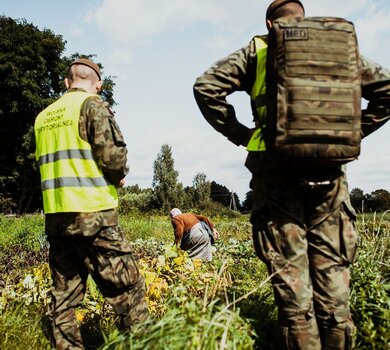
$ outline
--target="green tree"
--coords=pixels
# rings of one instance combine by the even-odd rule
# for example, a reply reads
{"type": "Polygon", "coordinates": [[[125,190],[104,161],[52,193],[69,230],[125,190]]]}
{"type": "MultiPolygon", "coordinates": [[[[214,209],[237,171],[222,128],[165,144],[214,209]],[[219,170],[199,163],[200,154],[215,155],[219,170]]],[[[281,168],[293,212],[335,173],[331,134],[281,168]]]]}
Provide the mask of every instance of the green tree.
{"type": "Polygon", "coordinates": [[[359,188],[353,188],[350,193],[350,197],[351,203],[355,210],[359,212],[362,212],[364,209],[364,191],[359,188]]]}
{"type": "Polygon", "coordinates": [[[221,204],[226,207],[229,207],[231,195],[230,190],[224,186],[219,184],[212,180],[211,185],[211,191],[210,195],[212,200],[221,204]]]}
{"type": "Polygon", "coordinates": [[[212,200],[221,204],[226,207],[233,209],[236,209],[240,210],[241,208],[239,198],[237,194],[231,191],[226,187],[217,183],[213,180],[211,183],[211,191],[210,196],[212,200]],[[236,207],[237,208],[234,208],[234,203],[236,207]]]}
{"type": "Polygon", "coordinates": [[[210,200],[211,188],[211,184],[207,179],[206,175],[203,173],[199,173],[194,176],[193,183],[193,202],[195,206],[206,206],[207,204],[210,200]]]}
{"type": "Polygon", "coordinates": [[[184,192],[182,184],[178,182],[178,173],[174,168],[174,160],[172,154],[171,147],[165,143],[161,148],[161,150],[154,162],[153,171],[154,169],[152,186],[153,190],[153,203],[155,208],[161,209],[165,212],[169,211],[173,207],[182,207],[184,196],[184,192]]]}
{"type": "MultiPolygon", "coordinates": [[[[34,165],[34,161],[30,156],[34,148],[32,128],[36,114],[47,105],[62,92],[61,73],[66,69],[60,56],[66,46],[61,36],[55,35],[48,29],[41,31],[24,20],[15,21],[9,17],[0,16],[0,116],[1,120],[0,137],[2,152],[0,152],[0,191],[4,198],[11,199],[12,209],[20,212],[25,205],[24,200],[29,190],[33,189],[32,193],[39,192],[35,190],[38,185],[37,176],[34,176],[31,183],[29,175],[34,165]]],[[[27,203],[31,203],[32,199],[27,197],[27,203]]]]}
{"type": "Polygon", "coordinates": [[[382,189],[378,189],[365,196],[365,205],[367,209],[373,212],[383,212],[386,210],[390,209],[390,193],[386,190],[382,189]]]}
{"type": "MultiPolygon", "coordinates": [[[[85,55],[75,54],[69,57],[62,57],[66,44],[61,35],[57,35],[48,29],[40,30],[35,26],[24,19],[16,20],[0,15],[0,119],[1,123],[0,134],[0,143],[2,150],[0,154],[0,210],[21,212],[34,211],[42,207],[40,198],[39,175],[36,168],[34,156],[35,143],[34,139],[33,126],[36,115],[61,95],[65,89],[63,82],[70,62],[77,57],[91,57],[95,55],[85,55]]],[[[109,77],[104,80],[102,95],[112,106],[115,102],[112,97],[112,92],[114,85],[113,80],[109,77]]]]}

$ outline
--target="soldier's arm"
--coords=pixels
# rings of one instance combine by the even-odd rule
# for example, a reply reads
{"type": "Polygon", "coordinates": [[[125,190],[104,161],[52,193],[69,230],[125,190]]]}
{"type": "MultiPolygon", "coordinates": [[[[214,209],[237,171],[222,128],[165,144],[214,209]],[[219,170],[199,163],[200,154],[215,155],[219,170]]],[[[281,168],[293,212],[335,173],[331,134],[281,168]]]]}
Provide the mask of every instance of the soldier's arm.
{"type": "Polygon", "coordinates": [[[204,73],[198,77],[194,85],[194,95],[197,103],[204,117],[216,130],[224,135],[232,142],[237,145],[246,145],[251,135],[250,129],[237,120],[236,114],[233,106],[227,102],[226,97],[236,91],[247,91],[249,94],[253,83],[254,74],[250,74],[251,64],[256,54],[250,44],[246,47],[233,53],[227,57],[217,62],[204,73]]]}
{"type": "Polygon", "coordinates": [[[376,130],[388,121],[390,117],[390,72],[376,63],[362,56],[361,58],[362,64],[362,97],[368,101],[367,108],[362,111],[362,136],[365,137],[376,130]]]}
{"type": "Polygon", "coordinates": [[[115,186],[119,186],[121,180],[125,177],[129,170],[127,166],[127,148],[122,134],[115,120],[112,112],[105,102],[98,97],[90,97],[84,103],[81,109],[80,124],[80,136],[90,143],[95,161],[97,162],[105,177],[115,186]]]}

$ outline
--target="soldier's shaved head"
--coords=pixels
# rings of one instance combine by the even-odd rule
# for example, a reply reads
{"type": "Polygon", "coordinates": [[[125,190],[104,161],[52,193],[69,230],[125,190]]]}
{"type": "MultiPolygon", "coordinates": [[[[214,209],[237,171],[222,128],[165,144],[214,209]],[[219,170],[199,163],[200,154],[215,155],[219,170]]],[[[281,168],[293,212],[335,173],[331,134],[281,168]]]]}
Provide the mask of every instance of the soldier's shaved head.
{"type": "Polygon", "coordinates": [[[100,71],[97,65],[91,61],[84,59],[79,59],[71,64],[70,69],[69,67],[68,75],[65,79],[65,85],[67,89],[74,88],[81,88],[88,92],[93,93],[98,93],[101,89],[102,85],[102,81],[100,75],[100,71]]]}
{"type": "Polygon", "coordinates": [[[68,74],[68,78],[70,81],[74,81],[79,79],[82,80],[88,80],[94,82],[96,82],[100,80],[98,76],[94,70],[90,67],[83,64],[73,64],[70,68],[68,74]]]}

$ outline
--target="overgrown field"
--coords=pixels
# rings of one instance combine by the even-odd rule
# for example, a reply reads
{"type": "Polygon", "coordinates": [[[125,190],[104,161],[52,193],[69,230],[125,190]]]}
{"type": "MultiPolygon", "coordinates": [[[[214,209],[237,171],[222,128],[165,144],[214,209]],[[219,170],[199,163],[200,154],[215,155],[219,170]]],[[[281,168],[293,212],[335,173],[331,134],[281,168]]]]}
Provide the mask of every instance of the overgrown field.
{"type": "MultiPolygon", "coordinates": [[[[211,263],[188,259],[184,253],[172,247],[172,227],[167,217],[157,216],[126,215],[121,217],[121,224],[134,246],[134,251],[147,284],[147,298],[152,318],[144,329],[128,337],[118,334],[116,317],[97,290],[92,280],[89,280],[88,293],[83,304],[76,312],[87,349],[148,349],[152,350],[207,349],[280,349],[276,320],[276,311],[271,288],[264,265],[255,256],[250,238],[251,228],[247,216],[225,217],[213,217],[222,236],[217,243],[217,250],[211,263]]],[[[44,225],[43,216],[36,215],[19,217],[0,217],[0,349],[50,349],[50,336],[48,320],[46,314],[49,301],[50,274],[47,262],[48,249],[44,236],[44,225]]],[[[355,322],[357,326],[357,349],[390,349],[390,263],[389,259],[390,223],[386,214],[359,217],[357,225],[361,238],[361,244],[357,260],[352,269],[353,280],[351,302],[355,322]]]]}

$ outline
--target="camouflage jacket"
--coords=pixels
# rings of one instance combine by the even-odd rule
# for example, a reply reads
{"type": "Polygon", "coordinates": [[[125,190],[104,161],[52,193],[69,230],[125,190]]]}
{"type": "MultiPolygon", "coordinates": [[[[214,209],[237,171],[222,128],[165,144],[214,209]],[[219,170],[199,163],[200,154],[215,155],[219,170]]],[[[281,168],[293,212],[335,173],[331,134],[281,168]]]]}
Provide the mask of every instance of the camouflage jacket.
{"type": "MultiPolygon", "coordinates": [[[[114,118],[113,113],[105,102],[99,97],[89,97],[83,104],[80,111],[79,128],[80,137],[91,145],[94,158],[98,164],[107,180],[117,186],[120,180],[124,178],[129,170],[127,164],[127,151],[123,136],[114,118]]],[[[113,226],[118,224],[118,217],[116,209],[92,213],[68,213],[46,214],[46,231],[47,235],[84,235],[88,236],[93,235],[103,226],[113,226]]],[[[70,89],[68,93],[75,91],[84,91],[81,89],[70,89]]]]}
{"type": "MultiPolygon", "coordinates": [[[[236,145],[247,145],[253,131],[238,120],[233,106],[227,102],[226,97],[236,91],[246,91],[249,95],[256,78],[257,56],[253,39],[248,45],[217,62],[197,79],[194,86],[194,95],[200,109],[206,120],[219,132],[225,136],[236,145]]],[[[362,72],[362,97],[368,100],[367,108],[362,111],[362,137],[366,136],[380,127],[390,118],[390,72],[379,65],[361,56],[362,72]]]]}

